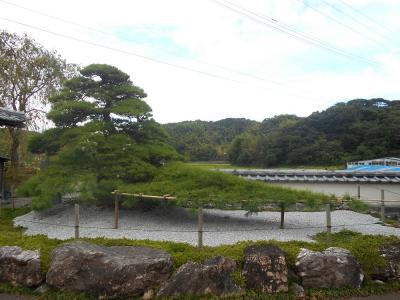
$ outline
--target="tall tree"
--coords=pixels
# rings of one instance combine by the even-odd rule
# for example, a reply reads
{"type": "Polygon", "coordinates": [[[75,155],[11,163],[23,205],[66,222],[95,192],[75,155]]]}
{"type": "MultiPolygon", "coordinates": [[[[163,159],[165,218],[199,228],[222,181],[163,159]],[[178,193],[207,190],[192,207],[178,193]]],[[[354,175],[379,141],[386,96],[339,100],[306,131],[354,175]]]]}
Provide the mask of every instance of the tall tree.
{"type": "Polygon", "coordinates": [[[78,75],[64,82],[63,87],[49,98],[52,107],[47,117],[58,127],[47,130],[31,139],[30,150],[35,153],[47,153],[47,160],[44,167],[38,175],[33,177],[21,190],[27,190],[34,198],[35,208],[51,205],[53,199],[68,193],[78,194],[81,201],[107,201],[110,197],[110,192],[121,185],[150,180],[166,161],[181,158],[173,148],[165,143],[166,135],[159,124],[152,119],[151,109],[144,100],[146,93],[132,83],[127,74],[112,66],[100,64],[94,64],[83,68],[78,75]]]}
{"type": "MultiPolygon", "coordinates": [[[[68,72],[74,70],[54,51],[48,51],[32,39],[25,34],[21,36],[2,30],[0,33],[0,106],[23,112],[26,116],[28,121],[27,126],[37,129],[38,125],[38,121],[43,120],[45,115],[44,110],[49,94],[59,87],[68,72]]],[[[14,180],[17,173],[19,162],[19,151],[21,135],[21,128],[8,128],[11,139],[10,155],[14,180]]]]}

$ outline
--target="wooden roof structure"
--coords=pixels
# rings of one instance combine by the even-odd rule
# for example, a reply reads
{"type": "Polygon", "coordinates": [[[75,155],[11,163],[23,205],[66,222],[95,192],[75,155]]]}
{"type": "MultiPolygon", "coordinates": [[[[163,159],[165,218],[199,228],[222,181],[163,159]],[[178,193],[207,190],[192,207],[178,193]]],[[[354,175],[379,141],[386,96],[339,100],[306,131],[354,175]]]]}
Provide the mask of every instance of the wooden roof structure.
{"type": "Polygon", "coordinates": [[[222,169],[220,171],[238,176],[250,180],[257,180],[269,182],[301,182],[338,183],[400,183],[400,172],[351,172],[344,170],[335,171],[317,170],[242,170],[222,169]]]}
{"type": "Polygon", "coordinates": [[[11,110],[4,108],[0,108],[0,126],[22,127],[23,127],[26,120],[24,113],[11,110]]]}

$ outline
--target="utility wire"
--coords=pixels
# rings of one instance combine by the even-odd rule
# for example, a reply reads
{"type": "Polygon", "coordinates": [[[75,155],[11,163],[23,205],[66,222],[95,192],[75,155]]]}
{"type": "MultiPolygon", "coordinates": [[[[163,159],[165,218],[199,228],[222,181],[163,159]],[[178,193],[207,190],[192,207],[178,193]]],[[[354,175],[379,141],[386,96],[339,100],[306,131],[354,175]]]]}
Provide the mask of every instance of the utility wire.
{"type": "Polygon", "coordinates": [[[306,0],[297,0],[300,2],[305,6],[311,9],[334,22],[349,30],[375,43],[377,43],[384,47],[380,42],[373,39],[369,36],[359,31],[354,29],[346,24],[336,19],[320,10],[309,4],[308,4],[306,0]]]}
{"type": "Polygon", "coordinates": [[[332,52],[340,55],[344,56],[349,59],[355,59],[361,62],[366,63],[370,65],[376,66],[379,62],[365,58],[364,58],[341,49],[327,43],[320,39],[313,36],[292,28],[291,27],[278,22],[275,19],[267,17],[261,14],[248,9],[226,0],[222,0],[223,2],[219,0],[211,0],[221,6],[244,16],[254,21],[267,26],[274,30],[306,43],[332,52]]]}
{"type": "Polygon", "coordinates": [[[8,22],[16,24],[33,29],[57,36],[93,46],[94,46],[128,55],[133,56],[150,61],[156,63],[163,64],[172,67],[196,73],[207,76],[225,80],[234,82],[238,83],[242,83],[242,82],[234,79],[204,71],[194,69],[184,66],[145,56],[137,53],[121,49],[94,42],[89,41],[64,34],[52,31],[39,27],[21,22],[15,20],[0,16],[0,19],[4,20],[8,22]]]}
{"type": "MultiPolygon", "coordinates": [[[[94,42],[89,41],[49,30],[39,27],[21,22],[0,16],[0,19],[16,24],[33,29],[64,38],[72,40],[94,46],[128,55],[134,56],[157,63],[163,64],[168,66],[177,68],[207,76],[225,80],[240,84],[245,84],[245,82],[212,73],[194,69],[185,66],[179,65],[156,59],[139,54],[129,51],[118,48],[112,47],[102,44],[94,42]]],[[[289,91],[284,91],[288,94],[292,94],[305,100],[310,100],[309,96],[297,94],[289,91]]],[[[283,83],[279,83],[275,82],[275,84],[286,85],[283,83]]],[[[259,80],[267,80],[259,78],[259,80]]],[[[266,87],[261,87],[264,89],[266,87]]],[[[255,77],[254,75],[251,76],[255,77]]]]}
{"type": "Polygon", "coordinates": [[[389,37],[388,37],[377,31],[372,29],[371,26],[368,25],[358,20],[351,15],[347,13],[346,12],[335,5],[325,0],[320,0],[328,6],[335,10],[341,14],[349,18],[354,22],[373,32],[383,38],[390,41],[391,42],[395,41],[389,37]]]}
{"type": "MultiPolygon", "coordinates": [[[[45,13],[28,7],[13,3],[4,0],[0,0],[2,2],[8,5],[12,6],[40,15],[68,24],[76,26],[95,32],[105,35],[113,37],[115,36],[112,33],[105,31],[79,23],[56,16],[45,13]]],[[[225,67],[217,64],[211,63],[201,60],[195,59],[191,59],[194,61],[207,65],[219,68],[225,70],[229,72],[238,74],[244,76],[250,77],[257,80],[269,82],[274,84],[284,86],[288,86],[284,83],[268,79],[258,76],[244,72],[225,67]]],[[[342,52],[345,50],[336,49],[342,52]]],[[[325,41],[320,40],[321,43],[325,41]]],[[[280,22],[281,26],[283,26],[280,22]]],[[[316,39],[318,38],[313,38],[316,39]]]]}
{"type": "MultiPolygon", "coordinates": [[[[105,35],[110,36],[114,38],[115,36],[110,32],[105,31],[79,23],[72,21],[56,16],[52,15],[33,9],[4,0],[0,0],[0,2],[4,3],[8,5],[12,6],[40,15],[71,25],[77,26],[85,29],[105,35]]],[[[203,64],[221,69],[229,72],[261,81],[268,82],[277,85],[285,87],[289,86],[287,84],[251,74],[229,68],[216,64],[197,59],[190,59],[193,61],[203,64]]],[[[309,98],[309,96],[302,95],[297,93],[294,95],[304,98],[309,98]]],[[[308,93],[309,92],[302,89],[294,88],[300,91],[308,93]]]]}
{"type": "Polygon", "coordinates": [[[104,31],[98,29],[94,27],[92,27],[63,18],[45,13],[28,7],[23,6],[18,4],[3,0],[0,0],[0,2],[2,2],[8,5],[12,6],[40,15],[59,21],[63,22],[67,24],[81,27],[86,29],[92,31],[107,35],[112,35],[111,33],[104,31]]]}
{"type": "MultiPolygon", "coordinates": [[[[366,186],[365,188],[369,188],[381,191],[382,190],[386,191],[393,194],[400,195],[400,193],[385,189],[381,189],[374,187],[370,186],[366,186]]],[[[400,200],[396,201],[385,200],[385,202],[400,202],[400,200]]]]}
{"type": "Polygon", "coordinates": [[[386,31],[390,32],[395,35],[397,35],[397,33],[393,31],[389,28],[383,25],[367,15],[361,11],[355,8],[349,4],[341,0],[337,0],[343,5],[349,8],[358,14],[362,16],[366,19],[385,30],[386,31]]]}

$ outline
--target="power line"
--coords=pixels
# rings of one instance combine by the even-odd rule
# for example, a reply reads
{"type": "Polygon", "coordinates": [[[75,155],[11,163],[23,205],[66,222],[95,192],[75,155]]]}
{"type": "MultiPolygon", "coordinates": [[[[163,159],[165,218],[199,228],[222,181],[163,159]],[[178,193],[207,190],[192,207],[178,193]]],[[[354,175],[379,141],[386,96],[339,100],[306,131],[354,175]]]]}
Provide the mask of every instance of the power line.
{"type": "Polygon", "coordinates": [[[34,9],[23,6],[18,4],[3,0],[0,0],[0,2],[2,2],[8,5],[12,6],[40,15],[59,21],[63,22],[67,24],[81,27],[86,29],[92,31],[107,35],[111,35],[111,33],[97,29],[97,28],[92,27],[79,23],[69,20],[56,16],[45,13],[34,9]]]}
{"type": "Polygon", "coordinates": [[[327,43],[322,40],[315,37],[292,28],[291,27],[277,22],[276,19],[269,18],[263,15],[248,9],[226,0],[222,0],[223,2],[216,0],[212,0],[217,4],[235,12],[245,16],[250,19],[261,24],[265,25],[269,27],[273,30],[288,35],[293,38],[301,41],[321,48],[346,57],[351,59],[355,59],[361,62],[376,66],[378,62],[355,55],[327,43]],[[224,4],[228,3],[229,5],[224,4]]]}
{"type": "Polygon", "coordinates": [[[21,22],[0,16],[0,19],[16,24],[33,29],[57,36],[93,46],[94,46],[128,55],[133,56],[150,61],[156,63],[163,64],[172,67],[196,73],[207,76],[225,80],[234,82],[238,83],[242,83],[241,81],[235,80],[224,76],[211,73],[199,70],[194,69],[184,66],[153,58],[129,51],[93,42],[78,38],[68,35],[52,31],[39,27],[21,22]]]}
{"type": "Polygon", "coordinates": [[[354,22],[375,33],[383,38],[392,42],[393,41],[389,36],[389,38],[386,36],[375,30],[371,29],[371,27],[364,23],[358,20],[351,15],[350,15],[343,10],[339,8],[333,4],[328,2],[325,0],[320,0],[341,14],[349,18],[354,22]]]}
{"type": "MultiPolygon", "coordinates": [[[[94,46],[128,55],[134,56],[157,63],[158,63],[192,72],[199,73],[200,75],[204,75],[233,82],[235,83],[244,84],[244,82],[229,78],[224,76],[211,73],[190,68],[185,66],[179,65],[156,59],[152,58],[139,54],[129,51],[89,41],[67,35],[60,33],[55,32],[42,28],[24,23],[14,20],[0,16],[0,19],[19,25],[37,30],[67,39],[68,39],[94,46]]],[[[299,96],[305,100],[309,100],[311,98],[308,96],[303,96],[290,92],[292,95],[299,96]]],[[[284,83],[276,83],[274,84],[285,85],[284,83]]],[[[265,80],[260,78],[259,78],[259,80],[265,80]]],[[[286,91],[284,91],[288,94],[290,93],[286,91]]]]}
{"type": "Polygon", "coordinates": [[[311,5],[306,2],[306,0],[297,0],[300,2],[305,6],[311,9],[325,17],[336,23],[349,30],[375,43],[377,43],[383,46],[382,44],[369,36],[359,31],[354,29],[346,24],[340,21],[325,13],[311,5]]]}
{"type": "MultiPolygon", "coordinates": [[[[45,13],[37,10],[3,0],[0,0],[0,2],[34,13],[40,15],[71,25],[77,26],[85,29],[105,35],[110,36],[114,38],[115,37],[112,33],[105,31],[79,23],[63,18],[45,13]]],[[[210,66],[214,67],[236,74],[258,80],[271,83],[277,85],[284,86],[288,86],[287,84],[251,74],[229,68],[216,64],[197,59],[190,59],[193,61],[210,66]]],[[[303,97],[308,98],[309,96],[302,95],[298,94],[294,94],[294,95],[303,97]]],[[[294,88],[300,91],[308,92],[301,89],[294,88]]],[[[235,80],[236,82],[241,83],[241,82],[235,80]]]]}
{"type": "Polygon", "coordinates": [[[361,11],[355,8],[349,4],[344,2],[345,1],[339,0],[337,0],[345,6],[349,8],[358,14],[362,16],[366,19],[375,24],[383,29],[396,35],[397,35],[397,33],[393,31],[389,28],[383,25],[367,15],[361,11]]]}

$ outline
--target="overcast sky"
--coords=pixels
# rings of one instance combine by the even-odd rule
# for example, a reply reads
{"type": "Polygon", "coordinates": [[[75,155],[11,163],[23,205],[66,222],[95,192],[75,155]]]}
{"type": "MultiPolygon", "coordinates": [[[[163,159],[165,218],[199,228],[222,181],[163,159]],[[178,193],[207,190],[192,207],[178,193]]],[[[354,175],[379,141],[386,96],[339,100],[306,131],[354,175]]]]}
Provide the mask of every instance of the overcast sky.
{"type": "Polygon", "coordinates": [[[148,94],[147,101],[152,107],[155,119],[161,123],[200,119],[205,120],[216,120],[229,117],[241,117],[259,120],[279,114],[295,114],[304,117],[315,111],[325,109],[335,103],[352,99],[381,97],[391,100],[400,99],[400,0],[237,0],[187,0],[117,0],[111,1],[95,0],[66,1],[34,0],[0,0],[0,28],[19,33],[25,32],[47,48],[55,50],[69,62],[84,66],[93,63],[104,63],[114,65],[130,75],[134,84],[143,88],[148,94]],[[7,2],[40,12],[42,15],[29,10],[7,4],[7,2]],[[43,14],[63,19],[67,22],[48,17],[43,14]],[[305,34],[309,42],[304,42],[305,34]]]}

